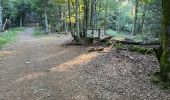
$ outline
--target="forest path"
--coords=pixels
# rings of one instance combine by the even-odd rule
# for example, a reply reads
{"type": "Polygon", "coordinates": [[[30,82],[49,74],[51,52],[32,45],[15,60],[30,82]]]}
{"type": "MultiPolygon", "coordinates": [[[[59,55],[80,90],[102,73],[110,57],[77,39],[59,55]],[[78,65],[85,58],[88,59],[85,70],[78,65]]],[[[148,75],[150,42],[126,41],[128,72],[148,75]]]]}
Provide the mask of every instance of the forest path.
{"type": "Polygon", "coordinates": [[[57,93],[57,92],[61,92],[62,90],[62,86],[61,88],[60,86],[61,90],[58,88],[54,89],[55,86],[58,81],[61,85],[63,85],[62,81],[67,79],[68,78],[70,74],[69,73],[65,74],[61,74],[65,71],[60,71],[56,73],[49,70],[54,70],[56,66],[66,62],[81,54],[85,51],[85,48],[83,47],[66,46],[62,46],[63,43],[71,40],[71,36],[67,35],[54,36],[50,36],[39,38],[34,38],[32,35],[34,31],[34,28],[26,28],[26,30],[20,33],[16,42],[11,44],[10,44],[1,51],[2,55],[0,58],[0,100],[4,97],[4,100],[38,100],[42,98],[48,97],[49,99],[43,99],[46,100],[51,100],[53,99],[47,96],[51,95],[48,91],[53,89],[56,93],[52,94],[51,94],[54,99],[58,98],[57,93]]]}
{"type": "Polygon", "coordinates": [[[67,42],[71,41],[71,36],[67,35],[52,36],[48,36],[39,38],[35,38],[31,35],[34,31],[34,28],[26,28],[26,30],[19,35],[17,41],[9,45],[1,51],[3,54],[0,58],[0,100],[144,100],[142,99],[151,100],[170,100],[170,95],[149,83],[148,74],[152,74],[153,70],[158,68],[156,61],[153,56],[148,56],[130,53],[128,52],[120,52],[114,51],[111,53],[96,53],[98,52],[88,53],[87,51],[88,47],[82,46],[70,46],[62,45],[67,42]],[[144,65],[147,68],[143,68],[144,65]]]}

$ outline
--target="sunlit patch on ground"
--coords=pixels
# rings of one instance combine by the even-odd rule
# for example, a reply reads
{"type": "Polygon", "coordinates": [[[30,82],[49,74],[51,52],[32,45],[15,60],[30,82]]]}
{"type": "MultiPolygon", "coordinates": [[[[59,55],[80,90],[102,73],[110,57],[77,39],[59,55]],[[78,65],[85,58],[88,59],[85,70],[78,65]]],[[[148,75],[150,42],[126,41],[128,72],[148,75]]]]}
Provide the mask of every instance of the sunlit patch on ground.
{"type": "Polygon", "coordinates": [[[28,80],[29,82],[29,80],[33,80],[39,77],[46,75],[46,73],[42,72],[33,72],[35,73],[28,74],[25,76],[20,78],[15,82],[20,82],[28,80]]]}
{"type": "Polygon", "coordinates": [[[0,51],[0,57],[4,57],[12,55],[16,52],[12,51],[0,51]]]}
{"type": "Polygon", "coordinates": [[[56,66],[57,67],[55,67],[49,70],[52,72],[59,71],[65,71],[69,69],[75,67],[73,66],[78,65],[90,62],[91,61],[97,57],[97,53],[95,51],[94,53],[84,54],[81,55],[69,61],[56,66]]]}

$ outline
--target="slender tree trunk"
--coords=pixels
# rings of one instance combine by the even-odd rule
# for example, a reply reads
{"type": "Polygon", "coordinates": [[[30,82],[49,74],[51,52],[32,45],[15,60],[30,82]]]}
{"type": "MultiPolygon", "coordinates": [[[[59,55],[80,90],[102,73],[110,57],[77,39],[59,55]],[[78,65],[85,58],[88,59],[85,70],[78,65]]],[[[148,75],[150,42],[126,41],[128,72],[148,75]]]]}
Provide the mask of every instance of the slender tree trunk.
{"type": "Polygon", "coordinates": [[[80,34],[79,25],[79,0],[76,0],[76,33],[78,40],[80,38],[80,34]]]}
{"type": "Polygon", "coordinates": [[[24,26],[23,25],[23,19],[21,15],[20,20],[20,27],[24,26]]]}
{"type": "Polygon", "coordinates": [[[4,24],[3,25],[3,29],[2,30],[4,31],[7,23],[8,21],[8,19],[6,19],[4,24]]]}
{"type": "Polygon", "coordinates": [[[97,10],[96,6],[97,8],[97,0],[94,0],[94,7],[93,11],[94,9],[93,14],[94,18],[93,16],[94,20],[93,24],[94,24],[93,28],[96,28],[97,23],[96,25],[97,18],[96,14],[97,14],[96,8],[97,10]]]}
{"type": "Polygon", "coordinates": [[[160,59],[160,63],[161,75],[162,80],[166,81],[170,81],[170,7],[169,3],[170,5],[170,0],[162,0],[163,14],[163,33],[161,35],[161,43],[162,51],[164,51],[160,54],[162,54],[160,59]]]}
{"type": "Polygon", "coordinates": [[[45,22],[45,32],[48,33],[49,32],[48,25],[48,20],[47,13],[47,9],[45,7],[44,12],[45,18],[44,16],[45,20],[44,18],[45,22]]]}
{"type": "Polygon", "coordinates": [[[108,4],[108,0],[106,0],[106,4],[105,15],[105,21],[104,30],[104,34],[106,34],[107,26],[107,22],[108,10],[108,6],[107,8],[108,4]]]}
{"type": "Polygon", "coordinates": [[[64,25],[64,32],[68,33],[67,32],[67,28],[66,17],[66,12],[64,12],[64,21],[63,19],[64,25]]]}
{"type": "Polygon", "coordinates": [[[87,37],[87,33],[88,19],[88,1],[87,0],[83,0],[84,6],[84,14],[83,27],[83,37],[86,38],[87,37]]]}
{"type": "Polygon", "coordinates": [[[135,8],[134,13],[135,17],[134,18],[134,24],[132,32],[132,35],[135,35],[137,32],[137,19],[138,15],[137,17],[138,11],[139,0],[136,0],[135,2],[135,6],[134,10],[135,8]]]}
{"type": "MultiPolygon", "coordinates": [[[[99,19],[100,14],[102,5],[102,1],[101,3],[102,0],[99,0],[99,10],[97,15],[97,19],[99,19]]],[[[98,22],[97,20],[96,23],[97,26],[95,27],[98,27],[98,22]]]]}
{"type": "Polygon", "coordinates": [[[71,21],[71,11],[70,0],[68,0],[68,9],[69,21],[69,31],[71,31],[72,24],[71,21]]]}
{"type": "Polygon", "coordinates": [[[146,9],[146,5],[148,4],[145,4],[143,10],[142,19],[141,28],[141,32],[143,35],[144,31],[144,25],[145,19],[146,9]]]}
{"type": "Polygon", "coordinates": [[[87,5],[88,9],[88,14],[87,12],[88,16],[87,14],[88,19],[88,23],[87,21],[88,25],[88,29],[91,25],[91,4],[90,0],[86,0],[88,1],[88,7],[87,5]]]}
{"type": "Polygon", "coordinates": [[[2,0],[0,0],[0,31],[2,31],[3,25],[3,21],[2,18],[3,20],[2,11],[2,5],[1,4],[2,0]]]}
{"type": "Polygon", "coordinates": [[[91,3],[91,22],[92,34],[93,37],[94,31],[95,26],[96,22],[95,24],[96,16],[96,8],[97,0],[92,0],[91,3]]]}
{"type": "Polygon", "coordinates": [[[94,0],[91,0],[91,14],[90,25],[92,29],[93,25],[93,18],[94,20],[93,16],[94,18],[93,13],[94,9],[93,11],[94,7],[94,0]]]}

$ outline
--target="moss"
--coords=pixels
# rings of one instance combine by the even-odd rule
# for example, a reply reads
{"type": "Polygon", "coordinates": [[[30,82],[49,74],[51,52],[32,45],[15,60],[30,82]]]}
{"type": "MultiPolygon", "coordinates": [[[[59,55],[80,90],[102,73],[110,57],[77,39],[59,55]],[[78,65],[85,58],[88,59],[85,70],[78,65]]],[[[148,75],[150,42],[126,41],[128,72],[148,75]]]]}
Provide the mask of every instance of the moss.
{"type": "Polygon", "coordinates": [[[156,72],[155,74],[150,77],[150,81],[161,88],[162,89],[164,89],[169,90],[170,88],[170,82],[168,81],[162,81],[160,74],[162,73],[158,72],[160,73],[156,72]]]}
{"type": "Polygon", "coordinates": [[[129,51],[142,53],[143,54],[149,54],[153,53],[153,49],[151,49],[139,46],[130,45],[128,48],[129,51]]]}
{"type": "Polygon", "coordinates": [[[143,54],[151,54],[155,51],[152,49],[139,46],[131,45],[123,45],[119,43],[120,44],[115,44],[114,47],[118,49],[124,50],[128,50],[132,52],[137,52],[143,54]]]}
{"type": "Polygon", "coordinates": [[[160,74],[155,74],[150,77],[151,82],[155,83],[159,83],[161,81],[159,75],[160,74]]]}
{"type": "Polygon", "coordinates": [[[161,57],[160,62],[160,66],[161,76],[164,81],[169,80],[170,82],[170,75],[169,77],[170,71],[170,59],[169,61],[170,56],[170,52],[168,48],[165,50],[164,51],[161,57]]]}
{"type": "Polygon", "coordinates": [[[108,40],[106,43],[107,46],[112,45],[112,41],[108,40]]]}
{"type": "Polygon", "coordinates": [[[154,49],[156,56],[156,57],[160,64],[160,60],[163,52],[162,46],[159,46],[159,48],[154,48],[154,49]]]}
{"type": "Polygon", "coordinates": [[[118,49],[124,49],[126,47],[120,43],[119,44],[115,44],[114,47],[118,49]]]}

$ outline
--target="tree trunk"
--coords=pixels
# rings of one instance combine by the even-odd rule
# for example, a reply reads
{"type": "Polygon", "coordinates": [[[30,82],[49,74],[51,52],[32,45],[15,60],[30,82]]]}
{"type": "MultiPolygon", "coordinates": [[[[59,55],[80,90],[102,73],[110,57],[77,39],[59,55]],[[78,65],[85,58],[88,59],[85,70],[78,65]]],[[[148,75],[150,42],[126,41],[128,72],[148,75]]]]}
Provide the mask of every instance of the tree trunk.
{"type": "MultiPolygon", "coordinates": [[[[3,26],[3,22],[2,17],[3,19],[2,12],[2,5],[0,4],[0,31],[2,31],[3,26]]],[[[0,3],[3,1],[0,0],[0,1],[0,3]]]]}
{"type": "Polygon", "coordinates": [[[6,19],[4,25],[3,23],[3,27],[2,31],[4,31],[7,23],[8,21],[8,19],[6,19]]]}
{"type": "Polygon", "coordinates": [[[96,14],[97,14],[96,8],[97,10],[96,6],[97,8],[97,0],[94,0],[94,7],[93,11],[94,9],[93,14],[94,18],[93,16],[94,20],[93,24],[94,22],[93,28],[96,28],[97,23],[96,25],[97,18],[96,14]]]}
{"type": "Polygon", "coordinates": [[[69,31],[71,31],[72,24],[71,21],[71,11],[70,0],[68,0],[68,9],[69,21],[69,26],[68,24],[69,28],[69,31]]]}
{"type": "Polygon", "coordinates": [[[22,15],[20,18],[20,27],[24,26],[23,25],[22,20],[22,15]]]}
{"type": "Polygon", "coordinates": [[[63,19],[64,25],[64,32],[67,33],[67,27],[66,18],[66,14],[64,12],[64,21],[63,19]]]}
{"type": "MultiPolygon", "coordinates": [[[[98,20],[100,15],[102,8],[101,10],[102,6],[102,0],[99,0],[99,5],[98,9],[99,9],[97,16],[97,18],[98,20]]],[[[98,21],[96,21],[96,27],[98,27],[98,21]]]]}
{"type": "Polygon", "coordinates": [[[79,25],[79,0],[76,0],[76,33],[78,40],[80,38],[79,25]]]}
{"type": "Polygon", "coordinates": [[[145,4],[143,10],[142,19],[141,28],[141,32],[143,35],[144,31],[144,25],[145,19],[146,7],[147,4],[145,4]]]}
{"type": "Polygon", "coordinates": [[[97,0],[92,0],[91,3],[91,23],[92,33],[92,37],[94,33],[94,30],[93,30],[95,27],[96,13],[96,8],[97,0]]]}
{"type": "Polygon", "coordinates": [[[162,0],[163,14],[163,33],[161,35],[161,45],[163,53],[162,51],[161,55],[162,53],[160,60],[160,65],[161,77],[163,81],[167,81],[169,80],[170,82],[170,7],[169,3],[170,5],[170,0],[162,0]]]}
{"type": "Polygon", "coordinates": [[[87,37],[87,33],[88,19],[88,1],[87,0],[83,0],[84,6],[84,13],[83,26],[83,38],[86,38],[87,37]]]}
{"type": "Polygon", "coordinates": [[[106,4],[105,15],[105,21],[104,30],[104,34],[106,34],[107,26],[107,22],[108,10],[108,6],[107,8],[108,4],[108,0],[106,0],[106,4]]]}
{"type": "Polygon", "coordinates": [[[136,0],[135,2],[134,15],[134,24],[132,32],[132,35],[135,35],[137,32],[137,19],[138,15],[137,17],[138,11],[139,0],[136,0]]]}
{"type": "Polygon", "coordinates": [[[47,14],[47,9],[45,8],[44,12],[45,16],[44,14],[45,18],[44,16],[45,20],[44,18],[45,22],[45,32],[48,33],[49,32],[48,25],[48,21],[47,17],[48,19],[47,14]]]}

